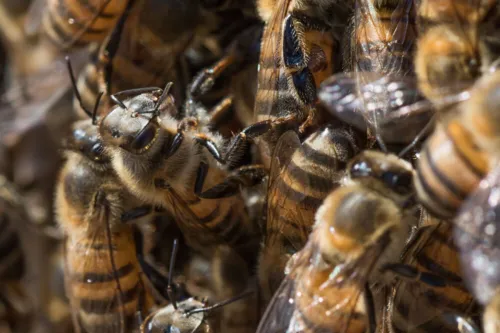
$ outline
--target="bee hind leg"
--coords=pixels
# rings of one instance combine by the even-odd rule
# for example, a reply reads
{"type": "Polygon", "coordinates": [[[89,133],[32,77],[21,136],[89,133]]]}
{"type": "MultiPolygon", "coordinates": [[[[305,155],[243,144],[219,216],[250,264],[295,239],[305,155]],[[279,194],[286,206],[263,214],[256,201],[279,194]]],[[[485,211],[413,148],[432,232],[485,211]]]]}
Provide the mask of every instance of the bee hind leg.
{"type": "Polygon", "coordinates": [[[223,198],[233,196],[239,192],[241,186],[248,187],[256,185],[262,181],[266,177],[267,173],[262,165],[253,165],[243,166],[232,171],[224,181],[204,191],[203,192],[203,187],[207,172],[208,172],[208,165],[201,161],[198,171],[195,183],[195,194],[199,196],[200,198],[209,199],[223,198]]]}

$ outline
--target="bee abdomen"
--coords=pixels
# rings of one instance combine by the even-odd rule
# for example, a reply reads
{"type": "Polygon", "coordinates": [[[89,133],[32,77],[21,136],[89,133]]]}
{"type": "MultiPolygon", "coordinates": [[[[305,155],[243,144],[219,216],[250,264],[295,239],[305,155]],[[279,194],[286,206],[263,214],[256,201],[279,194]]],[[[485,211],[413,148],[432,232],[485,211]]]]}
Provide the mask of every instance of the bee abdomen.
{"type": "Polygon", "coordinates": [[[45,34],[56,44],[64,49],[74,47],[83,46],[91,42],[98,42],[102,41],[114,26],[119,16],[124,10],[127,4],[127,1],[109,0],[104,0],[97,4],[93,2],[78,0],[51,0],[48,3],[42,22],[45,34]]]}
{"type": "Polygon", "coordinates": [[[425,146],[422,151],[417,168],[415,184],[419,199],[424,206],[435,215],[448,218],[453,216],[464,200],[477,186],[487,170],[486,157],[474,145],[470,136],[461,125],[456,122],[451,122],[446,129],[438,127],[425,146]]]}
{"type": "Polygon", "coordinates": [[[0,217],[0,281],[18,280],[23,276],[25,268],[25,259],[19,236],[16,229],[11,224],[11,220],[7,214],[1,214],[0,217]]]}

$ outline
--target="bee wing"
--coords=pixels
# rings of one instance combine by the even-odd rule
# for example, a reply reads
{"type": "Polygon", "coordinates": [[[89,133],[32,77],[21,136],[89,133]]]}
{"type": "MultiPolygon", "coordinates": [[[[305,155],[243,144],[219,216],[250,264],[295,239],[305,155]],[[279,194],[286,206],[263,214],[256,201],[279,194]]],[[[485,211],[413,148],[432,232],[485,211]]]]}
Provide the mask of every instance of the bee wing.
{"type": "Polygon", "coordinates": [[[417,135],[433,116],[434,112],[433,104],[425,99],[420,93],[415,78],[402,76],[394,74],[387,75],[372,72],[360,73],[351,72],[334,75],[324,82],[321,86],[318,96],[321,103],[330,113],[351,125],[361,130],[369,130],[385,135],[384,139],[388,142],[409,142],[417,135]],[[411,108],[411,112],[405,108],[411,108]]]}
{"type": "Polygon", "coordinates": [[[302,202],[306,196],[303,192],[294,190],[290,185],[294,183],[299,185],[302,189],[309,187],[309,180],[306,175],[300,173],[295,176],[298,178],[291,180],[290,175],[294,168],[297,169],[291,162],[293,154],[300,149],[301,143],[297,135],[294,131],[288,131],[280,136],[274,151],[271,163],[271,167],[268,184],[267,198],[267,202],[269,206],[267,210],[266,241],[268,245],[278,240],[277,235],[284,235],[297,252],[306,241],[309,232],[307,227],[310,223],[302,214],[302,210],[305,208],[302,202]],[[298,239],[289,237],[290,233],[286,228],[296,228],[298,239]]]}
{"type": "MultiPolygon", "coordinates": [[[[27,130],[43,120],[46,115],[50,110],[63,96],[71,87],[71,84],[65,60],[61,57],[54,60],[48,67],[44,68],[37,72],[20,79],[19,83],[9,88],[0,99],[0,141],[4,140],[8,137],[15,136],[27,130]]],[[[87,51],[82,50],[71,54],[72,66],[75,71],[82,67],[84,62],[87,58],[87,51]]]]}
{"type": "Polygon", "coordinates": [[[379,14],[375,8],[372,0],[356,0],[356,13],[353,27],[358,35],[351,39],[354,43],[358,40],[363,41],[371,41],[376,40],[381,42],[371,47],[372,43],[356,45],[352,46],[356,54],[354,67],[363,72],[378,72],[386,74],[392,73],[404,76],[410,73],[412,65],[408,63],[408,59],[413,59],[411,54],[416,36],[414,20],[414,4],[412,0],[407,0],[399,1],[397,6],[389,17],[388,13],[379,14]],[[365,59],[372,59],[369,68],[367,68],[365,59]],[[390,18],[391,24],[387,25],[384,21],[390,18]]]}
{"type": "Polygon", "coordinates": [[[500,169],[497,165],[480,183],[477,189],[462,206],[455,220],[454,239],[459,249],[465,282],[481,304],[485,305],[495,293],[496,288],[500,283],[500,230],[499,226],[500,198],[500,169]]]}
{"type": "Polygon", "coordinates": [[[40,28],[42,20],[44,9],[48,7],[47,0],[33,0],[27,12],[24,24],[24,29],[25,33],[29,36],[35,35],[40,28]]]}
{"type": "Polygon", "coordinates": [[[279,82],[280,70],[281,69],[282,39],[283,22],[290,6],[291,0],[278,0],[275,4],[273,14],[264,29],[259,63],[258,80],[256,100],[261,101],[261,103],[256,103],[256,108],[254,111],[254,116],[258,121],[260,115],[266,118],[270,115],[276,116],[280,116],[279,112],[288,110],[280,106],[279,91],[279,87],[283,86],[287,82],[279,82]]]}

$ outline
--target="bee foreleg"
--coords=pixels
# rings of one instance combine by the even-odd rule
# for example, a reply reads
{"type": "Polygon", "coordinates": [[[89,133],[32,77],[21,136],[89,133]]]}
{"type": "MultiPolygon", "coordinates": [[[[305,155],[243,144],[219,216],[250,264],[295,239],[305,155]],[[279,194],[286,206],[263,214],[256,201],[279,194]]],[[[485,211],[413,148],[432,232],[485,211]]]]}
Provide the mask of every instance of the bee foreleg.
{"type": "Polygon", "coordinates": [[[390,264],[384,265],[381,269],[383,272],[388,271],[397,275],[398,277],[415,281],[418,281],[433,287],[446,287],[448,284],[446,279],[436,274],[431,273],[427,272],[423,272],[414,267],[410,265],[397,263],[390,264]]]}
{"type": "Polygon", "coordinates": [[[244,166],[232,171],[224,181],[202,192],[203,188],[203,184],[208,170],[208,164],[201,162],[195,184],[195,192],[200,198],[211,199],[230,197],[238,193],[241,186],[248,187],[259,184],[267,175],[267,173],[262,165],[252,165],[244,166]]]}
{"type": "Polygon", "coordinates": [[[162,213],[164,210],[158,207],[154,207],[150,205],[143,205],[124,212],[121,217],[121,221],[125,223],[129,222],[133,220],[141,218],[148,215],[152,213],[162,213]]]}
{"type": "Polygon", "coordinates": [[[192,99],[196,99],[207,92],[212,88],[214,84],[216,79],[229,67],[236,61],[236,57],[232,52],[226,55],[212,66],[204,69],[196,75],[191,84],[187,95],[192,99]]]}
{"type": "Polygon", "coordinates": [[[234,111],[233,104],[233,96],[227,96],[222,100],[210,110],[209,115],[210,113],[210,118],[207,124],[211,127],[216,128],[220,127],[218,125],[222,123],[231,116],[233,109],[234,111]]]}

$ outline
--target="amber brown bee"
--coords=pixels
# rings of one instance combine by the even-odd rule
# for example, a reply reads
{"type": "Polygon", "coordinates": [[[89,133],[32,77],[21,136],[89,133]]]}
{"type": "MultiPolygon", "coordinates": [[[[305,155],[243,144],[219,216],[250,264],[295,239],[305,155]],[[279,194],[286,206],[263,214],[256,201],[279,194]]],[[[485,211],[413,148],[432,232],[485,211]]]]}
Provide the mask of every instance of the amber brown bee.
{"type": "Polygon", "coordinates": [[[373,304],[371,304],[369,283],[383,282],[382,276],[377,274],[380,267],[396,259],[403,249],[413,223],[410,214],[413,189],[412,184],[413,170],[410,164],[392,155],[367,150],[351,160],[347,169],[349,184],[334,190],[325,200],[316,215],[316,223],[306,246],[291,259],[287,268],[288,274],[271,302],[260,324],[258,332],[357,332],[374,331],[373,304]]]}

